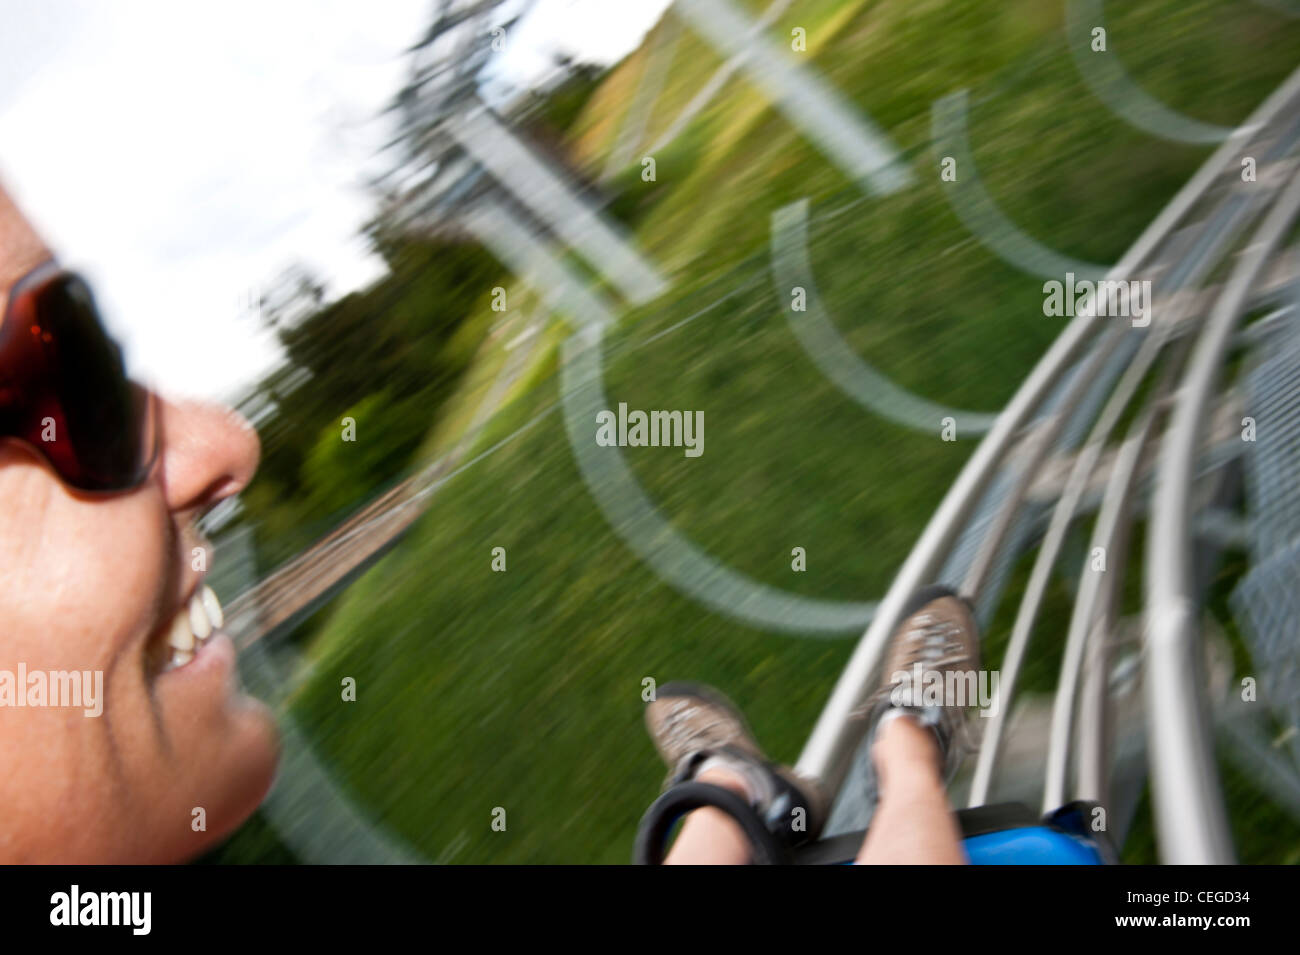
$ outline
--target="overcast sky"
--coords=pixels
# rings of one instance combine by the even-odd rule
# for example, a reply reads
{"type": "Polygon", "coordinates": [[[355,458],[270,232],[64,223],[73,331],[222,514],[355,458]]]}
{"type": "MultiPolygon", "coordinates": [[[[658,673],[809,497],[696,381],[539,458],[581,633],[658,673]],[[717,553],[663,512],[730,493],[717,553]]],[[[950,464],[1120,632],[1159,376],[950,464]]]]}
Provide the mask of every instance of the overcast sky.
{"type": "MultiPolygon", "coordinates": [[[[288,265],[302,261],[327,280],[331,296],[373,281],[381,269],[356,237],[371,207],[363,182],[386,165],[378,150],[390,131],[376,116],[406,76],[403,53],[427,25],[432,0],[224,0],[220,4],[171,0],[0,0],[0,179],[13,191],[65,261],[87,272],[135,373],[172,393],[226,398],[272,363],[277,353],[243,304],[288,265]]],[[[509,39],[501,73],[521,83],[547,69],[555,49],[612,63],[638,44],[670,0],[542,0],[509,39]]]]}

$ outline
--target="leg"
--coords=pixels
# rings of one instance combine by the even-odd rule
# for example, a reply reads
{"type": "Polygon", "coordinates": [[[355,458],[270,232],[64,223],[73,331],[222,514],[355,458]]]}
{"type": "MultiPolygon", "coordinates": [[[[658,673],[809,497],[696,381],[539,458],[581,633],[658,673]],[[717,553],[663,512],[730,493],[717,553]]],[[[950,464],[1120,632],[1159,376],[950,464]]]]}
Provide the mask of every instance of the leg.
{"type": "Polygon", "coordinates": [[[879,801],[857,860],[858,864],[967,864],[960,832],[947,797],[946,785],[964,753],[966,706],[973,701],[961,698],[962,681],[950,682],[945,677],[977,675],[979,652],[977,627],[969,603],[948,588],[935,586],[919,590],[891,639],[885,662],[882,684],[872,700],[871,758],[879,801]],[[945,690],[937,701],[928,688],[936,683],[945,690]],[[958,698],[946,698],[950,691],[958,698]]]}
{"type": "MultiPolygon", "coordinates": [[[[747,865],[751,860],[751,849],[747,838],[737,823],[726,813],[714,808],[702,808],[689,813],[682,825],[680,834],[664,860],[665,865],[747,865]]],[[[697,777],[698,781],[721,786],[749,799],[748,787],[740,776],[723,768],[706,770],[697,777]]]]}
{"type": "MultiPolygon", "coordinates": [[[[716,785],[742,796],[765,820],[770,832],[783,844],[791,845],[816,836],[825,817],[824,801],[814,782],[797,777],[787,768],[768,761],[739,711],[726,697],[711,688],[697,684],[673,682],[660,686],[656,699],[646,708],[646,726],[659,753],[671,770],[670,782],[691,780],[716,785]]],[[[681,826],[681,832],[664,861],[669,864],[748,864],[754,859],[749,840],[737,823],[724,811],[707,807],[690,812],[681,826]]]]}
{"type": "Polygon", "coordinates": [[[871,751],[880,785],[881,797],[867,836],[856,860],[858,864],[964,864],[968,862],[940,772],[942,758],[935,734],[909,717],[901,715],[887,721],[880,729],[871,751]]]}

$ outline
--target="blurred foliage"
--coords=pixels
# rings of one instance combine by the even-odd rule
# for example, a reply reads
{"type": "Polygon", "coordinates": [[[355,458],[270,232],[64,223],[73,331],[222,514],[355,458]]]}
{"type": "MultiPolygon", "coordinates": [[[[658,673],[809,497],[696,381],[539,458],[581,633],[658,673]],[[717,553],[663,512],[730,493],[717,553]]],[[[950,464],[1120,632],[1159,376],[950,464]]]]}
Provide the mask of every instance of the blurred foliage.
{"type": "MultiPolygon", "coordinates": [[[[507,280],[501,265],[479,246],[454,235],[419,235],[398,224],[394,208],[382,207],[365,229],[366,240],[387,266],[387,274],[370,287],[326,303],[326,283],[299,265],[281,274],[260,299],[261,314],[284,348],[286,359],[248,394],[240,406],[258,422],[264,452],[257,478],[243,496],[240,520],[254,528],[259,567],[264,573],[326,532],[346,514],[404,475],[474,357],[484,330],[466,328],[471,317],[488,309],[487,291],[507,280]],[[358,441],[343,442],[343,418],[355,418],[358,441]]],[[[510,118],[541,150],[563,151],[564,136],[598,87],[603,70],[559,56],[555,62],[560,75],[545,92],[531,92],[513,108],[510,118]]]]}
{"type": "Polygon", "coordinates": [[[534,91],[529,94],[530,106],[525,117],[535,133],[543,130],[558,135],[566,134],[577,120],[593,96],[605,74],[604,68],[591,63],[576,63],[565,55],[557,58],[557,65],[563,72],[563,80],[544,93],[534,91]]]}
{"type": "Polygon", "coordinates": [[[387,275],[369,288],[324,305],[300,270],[288,274],[275,288],[291,285],[291,295],[279,295],[276,310],[266,313],[285,350],[286,361],[260,384],[244,405],[265,403],[274,409],[259,426],[264,455],[257,478],[243,496],[243,518],[256,529],[259,563],[264,569],[280,562],[320,534],[340,511],[363,502],[406,469],[440,408],[468,366],[474,352],[451,346],[458,330],[484,302],[484,292],[500,278],[500,266],[480,247],[443,240],[424,241],[387,235],[378,224],[372,232],[375,247],[390,267],[387,275]],[[343,418],[354,417],[357,442],[343,442],[343,418]]]}

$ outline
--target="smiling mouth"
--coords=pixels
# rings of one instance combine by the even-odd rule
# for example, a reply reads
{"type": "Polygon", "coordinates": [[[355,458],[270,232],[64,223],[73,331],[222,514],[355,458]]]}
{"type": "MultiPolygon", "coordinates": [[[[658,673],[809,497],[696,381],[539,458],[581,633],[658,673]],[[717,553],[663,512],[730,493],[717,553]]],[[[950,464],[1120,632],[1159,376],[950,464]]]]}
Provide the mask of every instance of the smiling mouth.
{"type": "Polygon", "coordinates": [[[150,656],[156,673],[165,673],[190,663],[204,646],[215,636],[224,623],[224,617],[221,606],[213,590],[205,584],[201,586],[184,606],[178,611],[153,648],[150,656]]]}

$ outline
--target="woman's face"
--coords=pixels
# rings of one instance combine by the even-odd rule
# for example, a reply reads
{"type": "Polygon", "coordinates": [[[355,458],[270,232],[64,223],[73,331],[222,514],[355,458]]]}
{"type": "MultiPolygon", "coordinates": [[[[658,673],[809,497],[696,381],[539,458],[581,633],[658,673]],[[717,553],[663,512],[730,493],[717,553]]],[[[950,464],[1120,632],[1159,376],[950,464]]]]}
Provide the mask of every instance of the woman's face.
{"type": "MultiPolygon", "coordinates": [[[[34,451],[0,439],[0,672],[102,671],[102,714],[89,717],[81,707],[0,705],[0,862],[160,862],[187,859],[227,834],[254,810],[269,787],[278,754],[274,723],[265,707],[238,690],[233,644],[218,631],[187,662],[168,645],[187,642],[184,628],[203,630],[202,581],[213,554],[192,526],[194,517],[247,485],[256,468],[260,448],[254,430],[235,412],[201,404],[160,402],[161,448],[152,476],[134,491],[92,498],[67,488],[34,451]]],[[[0,189],[0,316],[14,281],[50,256],[36,234],[0,189]]]]}

